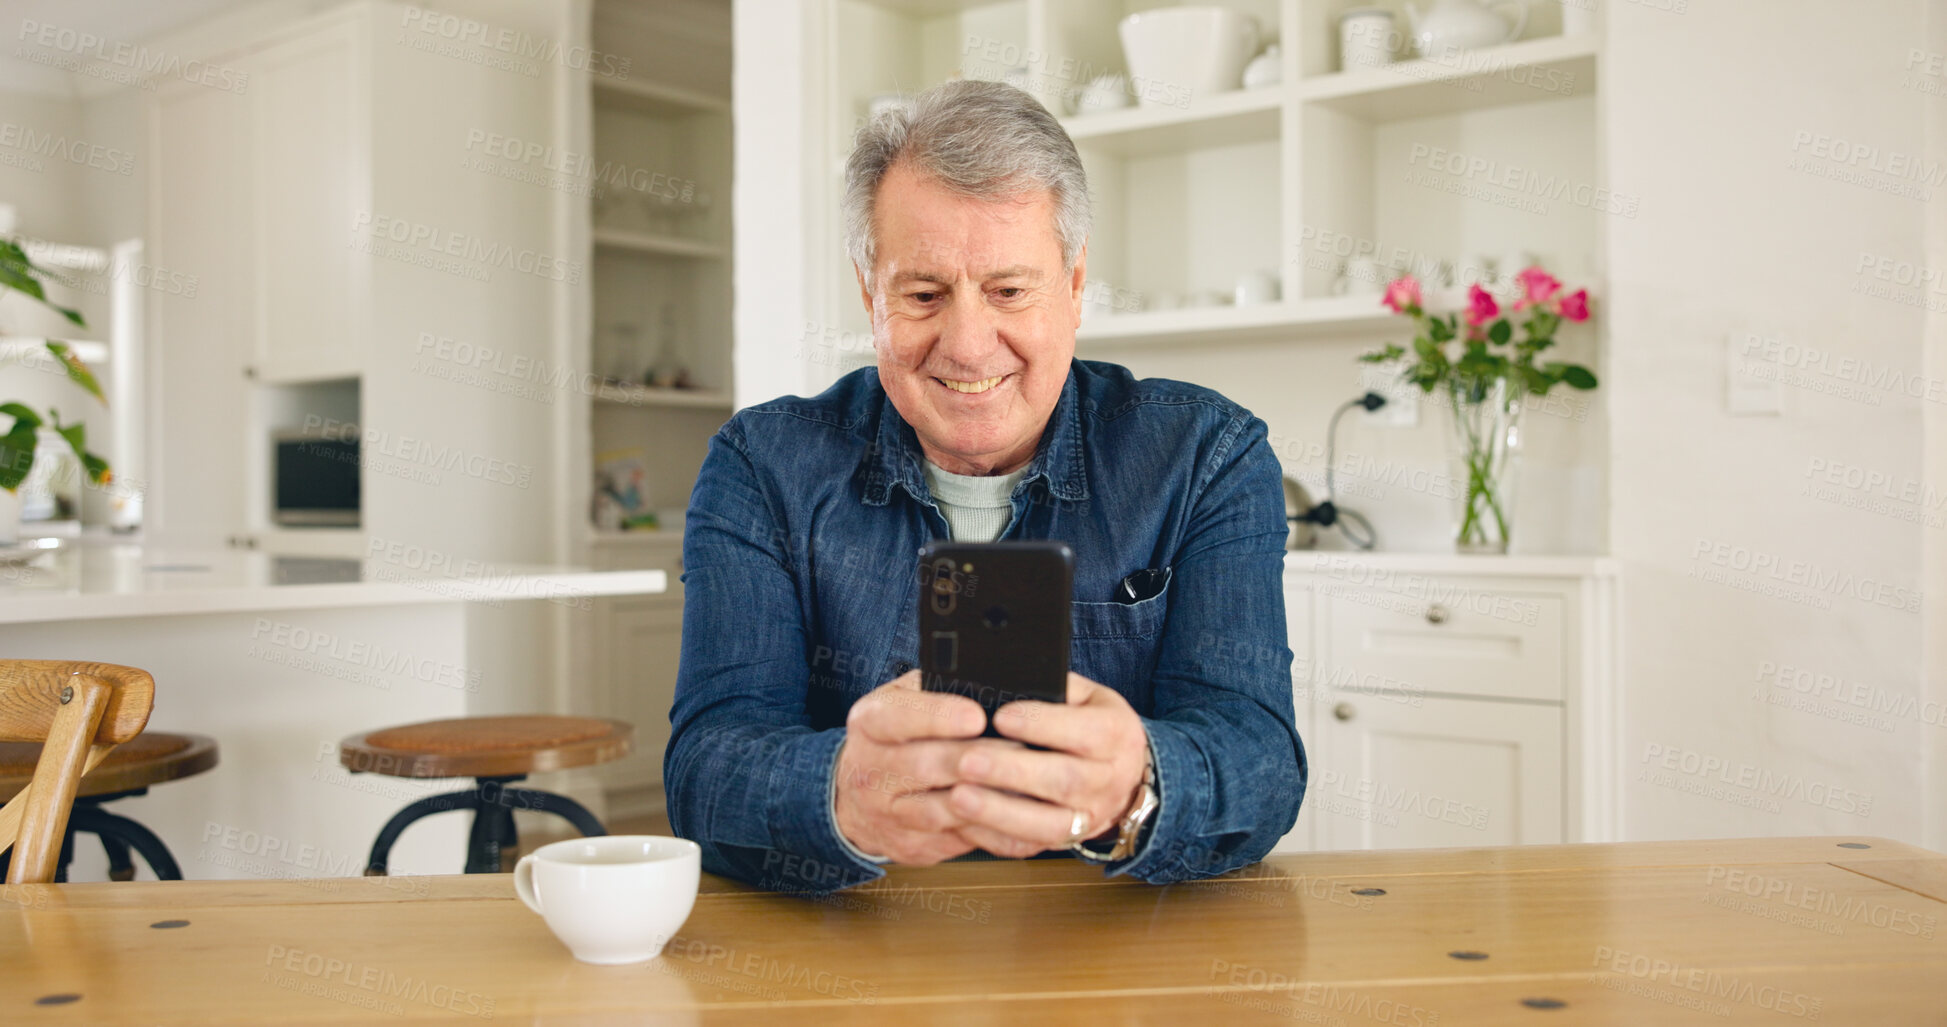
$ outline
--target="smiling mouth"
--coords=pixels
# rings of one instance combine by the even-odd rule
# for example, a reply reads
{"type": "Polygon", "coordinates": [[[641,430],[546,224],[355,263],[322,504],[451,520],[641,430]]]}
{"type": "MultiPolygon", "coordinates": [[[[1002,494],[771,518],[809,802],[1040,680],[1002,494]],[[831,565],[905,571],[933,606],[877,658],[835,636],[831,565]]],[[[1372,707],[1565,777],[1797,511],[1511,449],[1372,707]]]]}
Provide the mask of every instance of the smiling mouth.
{"type": "Polygon", "coordinates": [[[992,389],[999,385],[1008,376],[1002,375],[979,380],[971,381],[952,380],[935,377],[934,380],[954,391],[967,394],[974,394],[983,393],[992,389]]]}

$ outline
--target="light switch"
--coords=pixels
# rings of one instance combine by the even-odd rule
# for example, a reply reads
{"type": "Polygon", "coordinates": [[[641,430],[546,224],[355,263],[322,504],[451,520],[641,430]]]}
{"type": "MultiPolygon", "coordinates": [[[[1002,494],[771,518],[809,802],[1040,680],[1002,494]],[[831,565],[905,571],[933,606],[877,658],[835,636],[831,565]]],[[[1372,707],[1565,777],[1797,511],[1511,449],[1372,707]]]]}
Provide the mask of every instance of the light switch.
{"type": "Polygon", "coordinates": [[[1783,414],[1783,389],[1778,377],[1782,367],[1775,361],[1761,356],[1767,349],[1762,336],[1755,332],[1741,330],[1730,332],[1725,341],[1726,371],[1726,409],[1733,416],[1777,416],[1783,414]]]}

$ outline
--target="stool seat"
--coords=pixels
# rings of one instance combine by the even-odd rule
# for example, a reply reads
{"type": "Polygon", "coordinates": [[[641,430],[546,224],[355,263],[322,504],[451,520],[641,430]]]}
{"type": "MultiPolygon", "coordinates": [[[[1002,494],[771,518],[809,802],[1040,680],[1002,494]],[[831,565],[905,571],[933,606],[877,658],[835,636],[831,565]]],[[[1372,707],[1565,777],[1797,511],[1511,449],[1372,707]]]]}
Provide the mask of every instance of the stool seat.
{"type": "MultiPolygon", "coordinates": [[[[199,774],[218,765],[218,746],[214,739],[204,735],[144,732],[115,748],[95,769],[81,778],[76,797],[90,797],[130,791],[199,774]]],[[[0,742],[0,801],[13,798],[31,779],[43,745],[30,742],[0,742]]]]}
{"type": "Polygon", "coordinates": [[[409,778],[496,777],[559,770],[608,762],[626,756],[634,746],[634,727],[626,722],[596,718],[542,715],[457,717],[385,728],[346,738],[340,745],[339,762],[350,771],[409,778]]]}

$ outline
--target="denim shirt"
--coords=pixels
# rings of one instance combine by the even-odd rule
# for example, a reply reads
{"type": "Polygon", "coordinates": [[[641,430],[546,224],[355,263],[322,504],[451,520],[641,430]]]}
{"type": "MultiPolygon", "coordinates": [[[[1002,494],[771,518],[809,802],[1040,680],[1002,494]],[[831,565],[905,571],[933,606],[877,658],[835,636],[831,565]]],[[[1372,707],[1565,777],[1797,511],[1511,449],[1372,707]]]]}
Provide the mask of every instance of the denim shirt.
{"type": "MultiPolygon", "coordinates": [[[[950,532],[925,483],[919,440],[888,398],[874,367],[853,371],[816,398],[787,397],[741,410],[712,438],[687,511],[683,555],[685,598],[680,666],[663,772],[674,832],[700,843],[704,869],[774,890],[825,892],[877,879],[883,867],[857,856],[838,833],[827,802],[848,710],[861,696],[913,668],[917,658],[918,548],[950,532]]],[[[1106,870],[1157,883],[1221,873],[1261,859],[1294,824],[1307,780],[1306,756],[1296,730],[1282,585],[1285,526],[1281,472],[1262,421],[1210,389],[1163,379],[1137,379],[1117,364],[1075,360],[1026,474],[1015,487],[1003,539],[1059,539],[1075,551],[1071,669],[1120,693],[1142,718],[1154,757],[1160,806],[1138,851],[1106,870]],[[1113,601],[1118,582],[1139,569],[1167,569],[1163,592],[1129,605],[1113,601]]]]}

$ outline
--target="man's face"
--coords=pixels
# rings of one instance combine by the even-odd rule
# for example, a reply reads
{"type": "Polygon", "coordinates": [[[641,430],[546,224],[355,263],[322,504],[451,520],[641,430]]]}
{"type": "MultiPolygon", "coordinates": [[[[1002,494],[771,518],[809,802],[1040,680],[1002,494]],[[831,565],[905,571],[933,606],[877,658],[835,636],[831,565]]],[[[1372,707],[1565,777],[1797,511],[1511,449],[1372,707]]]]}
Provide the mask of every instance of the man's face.
{"type": "Polygon", "coordinates": [[[880,184],[876,205],[876,266],[871,290],[860,275],[861,294],[871,315],[880,379],[898,412],[914,428],[927,457],[950,473],[983,474],[1008,473],[1030,460],[1065,382],[1073,352],[1085,275],[1085,249],[1070,274],[1063,273],[1052,193],[1039,189],[999,203],[962,196],[903,166],[894,165],[880,184]]]}

